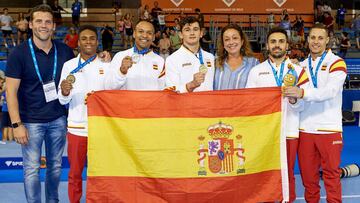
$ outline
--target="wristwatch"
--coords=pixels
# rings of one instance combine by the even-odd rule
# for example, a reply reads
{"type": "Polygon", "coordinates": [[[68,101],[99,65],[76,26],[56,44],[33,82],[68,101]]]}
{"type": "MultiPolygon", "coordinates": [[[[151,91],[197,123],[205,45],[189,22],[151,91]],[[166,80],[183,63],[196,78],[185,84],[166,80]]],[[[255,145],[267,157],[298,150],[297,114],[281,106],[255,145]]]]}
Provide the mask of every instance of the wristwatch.
{"type": "Polygon", "coordinates": [[[12,123],[11,126],[12,124],[12,128],[16,128],[20,126],[20,125],[24,125],[23,124],[20,120],[20,122],[12,123]]]}

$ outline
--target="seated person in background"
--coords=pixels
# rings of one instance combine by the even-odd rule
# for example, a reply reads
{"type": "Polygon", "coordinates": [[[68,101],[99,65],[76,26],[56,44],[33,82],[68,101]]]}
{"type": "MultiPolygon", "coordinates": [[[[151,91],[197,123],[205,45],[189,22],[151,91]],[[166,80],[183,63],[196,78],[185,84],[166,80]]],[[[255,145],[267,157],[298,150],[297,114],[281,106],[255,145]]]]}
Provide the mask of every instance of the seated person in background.
{"type": "Polygon", "coordinates": [[[77,53],[78,43],[78,35],[74,27],[70,27],[69,29],[69,33],[67,34],[66,35],[64,39],[64,43],[70,47],[74,52],[74,55],[76,51],[77,53]]]}
{"type": "Polygon", "coordinates": [[[289,57],[292,59],[297,59],[299,61],[303,61],[305,58],[305,54],[301,49],[301,44],[298,43],[294,45],[293,46],[291,49],[289,57]]]}

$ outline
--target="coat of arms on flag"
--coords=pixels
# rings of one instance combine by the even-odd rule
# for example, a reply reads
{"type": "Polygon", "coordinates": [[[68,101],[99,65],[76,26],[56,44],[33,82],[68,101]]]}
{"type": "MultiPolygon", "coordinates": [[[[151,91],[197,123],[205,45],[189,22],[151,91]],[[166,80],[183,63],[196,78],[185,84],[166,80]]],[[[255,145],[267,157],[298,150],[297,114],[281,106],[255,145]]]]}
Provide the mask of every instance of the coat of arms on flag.
{"type": "Polygon", "coordinates": [[[281,7],[284,3],[286,3],[287,0],[272,0],[279,6],[277,7],[281,7]]]}
{"type": "Polygon", "coordinates": [[[239,133],[235,138],[236,138],[235,144],[232,135],[234,130],[232,126],[220,122],[210,126],[207,130],[210,139],[206,139],[206,137],[201,135],[197,138],[200,142],[198,153],[199,157],[198,159],[199,167],[198,175],[206,176],[208,171],[215,174],[228,174],[237,169],[237,174],[241,173],[245,173],[244,164],[245,160],[244,153],[244,149],[242,146],[242,137],[239,133]],[[205,166],[206,154],[208,154],[208,170],[205,166]],[[207,146],[205,149],[206,142],[207,146]],[[204,141],[208,140],[207,142],[204,141]]]}
{"type": "Polygon", "coordinates": [[[224,3],[229,7],[237,0],[223,0],[224,3]]]}
{"type": "Polygon", "coordinates": [[[172,3],[177,7],[184,1],[182,0],[171,0],[172,3]]]}

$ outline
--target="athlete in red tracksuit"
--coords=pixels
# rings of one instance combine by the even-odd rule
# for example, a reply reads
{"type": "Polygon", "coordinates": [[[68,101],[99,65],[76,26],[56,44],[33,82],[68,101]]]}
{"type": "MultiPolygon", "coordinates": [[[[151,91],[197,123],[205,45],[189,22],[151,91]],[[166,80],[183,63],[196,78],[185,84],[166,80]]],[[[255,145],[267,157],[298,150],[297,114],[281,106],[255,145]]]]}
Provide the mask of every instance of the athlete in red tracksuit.
{"type": "Polygon", "coordinates": [[[339,170],[341,151],[343,146],[342,139],[342,94],[343,86],[346,76],[346,65],[344,60],[332,53],[331,50],[326,50],[326,45],[329,40],[328,31],[320,24],[316,24],[310,31],[308,39],[310,51],[310,57],[302,63],[309,78],[309,83],[301,88],[293,87],[288,87],[284,89],[284,95],[290,97],[304,98],[304,109],[300,114],[300,129],[299,148],[298,152],[299,158],[299,163],[303,184],[305,188],[305,200],[309,203],[316,203],[320,201],[319,169],[322,168],[325,187],[327,195],[327,202],[341,202],[341,193],[340,168],[339,170]]]}

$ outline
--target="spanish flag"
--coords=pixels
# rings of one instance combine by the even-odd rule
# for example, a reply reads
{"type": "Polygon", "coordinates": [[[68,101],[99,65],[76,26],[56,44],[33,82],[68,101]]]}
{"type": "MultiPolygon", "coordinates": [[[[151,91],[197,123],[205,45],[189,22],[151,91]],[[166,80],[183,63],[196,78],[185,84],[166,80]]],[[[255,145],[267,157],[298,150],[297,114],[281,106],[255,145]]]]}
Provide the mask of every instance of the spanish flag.
{"type": "Polygon", "coordinates": [[[288,199],[288,189],[286,159],[285,137],[282,132],[281,93],[280,88],[261,88],[224,91],[201,92],[180,94],[167,91],[101,91],[91,95],[88,99],[89,130],[88,145],[88,171],[86,199],[88,203],[111,203],[124,202],[128,203],[203,202],[262,202],[288,199]]]}

